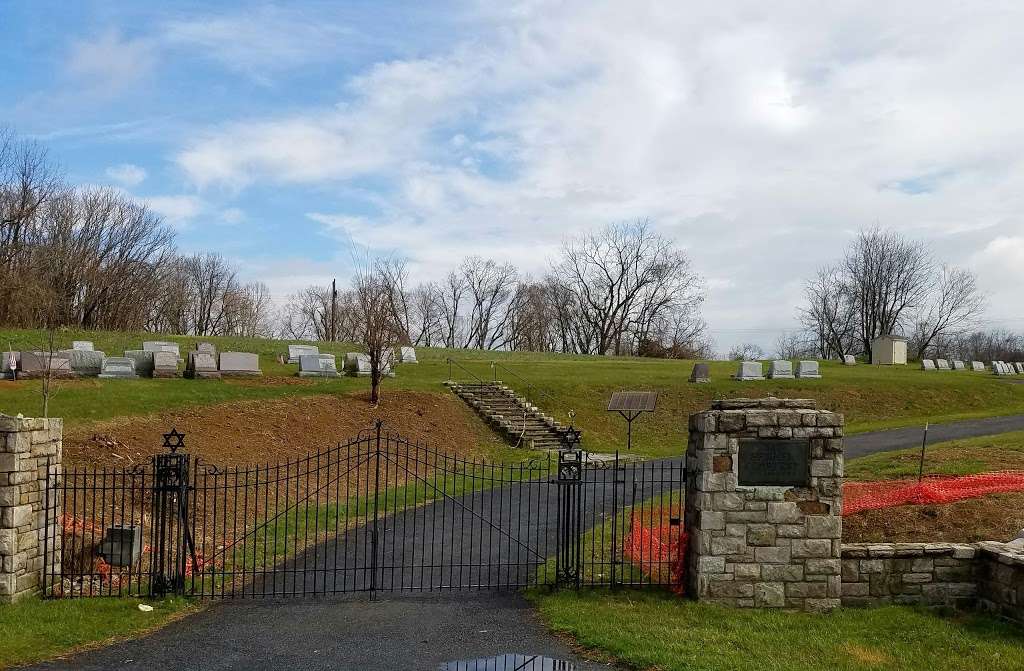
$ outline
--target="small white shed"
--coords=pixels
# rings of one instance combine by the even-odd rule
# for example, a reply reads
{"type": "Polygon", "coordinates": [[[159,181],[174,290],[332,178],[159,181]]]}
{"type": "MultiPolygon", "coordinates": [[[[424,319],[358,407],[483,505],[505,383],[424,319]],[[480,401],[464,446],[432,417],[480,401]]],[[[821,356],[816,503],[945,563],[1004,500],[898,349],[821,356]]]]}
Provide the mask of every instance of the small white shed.
{"type": "Polygon", "coordinates": [[[872,363],[880,365],[907,365],[907,338],[896,335],[888,334],[879,336],[872,341],[872,363]]]}

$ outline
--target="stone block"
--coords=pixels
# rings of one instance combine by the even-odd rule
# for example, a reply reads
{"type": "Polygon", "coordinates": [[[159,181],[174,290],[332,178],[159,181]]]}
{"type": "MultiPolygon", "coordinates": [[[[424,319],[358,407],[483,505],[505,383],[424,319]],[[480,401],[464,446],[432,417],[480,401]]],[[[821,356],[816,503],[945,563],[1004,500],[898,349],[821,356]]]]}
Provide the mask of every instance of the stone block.
{"type": "Polygon", "coordinates": [[[749,598],[754,596],[754,584],[747,582],[730,581],[726,582],[719,581],[710,583],[708,592],[711,597],[719,597],[749,598]]]}
{"type": "Polygon", "coordinates": [[[761,578],[766,581],[773,582],[779,582],[804,581],[804,567],[799,564],[790,564],[761,564],[761,578]]]}
{"type": "Polygon", "coordinates": [[[747,527],[746,541],[748,545],[765,547],[774,545],[776,540],[776,529],[774,525],[768,524],[752,524],[747,527]]]}
{"type": "Polygon", "coordinates": [[[805,525],[801,524],[781,524],[776,526],[776,533],[778,538],[802,538],[806,537],[806,532],[805,525]]]}
{"type": "Polygon", "coordinates": [[[790,547],[757,547],[755,550],[755,561],[759,563],[770,564],[788,564],[792,557],[790,547]]]}
{"type": "Polygon", "coordinates": [[[725,514],[722,512],[718,512],[702,511],[700,515],[700,528],[706,530],[724,530],[726,525],[725,514]]]}
{"type": "Polygon", "coordinates": [[[14,432],[7,435],[4,441],[4,449],[0,451],[12,453],[21,453],[30,452],[32,443],[30,432],[14,432]]]}
{"type": "Polygon", "coordinates": [[[843,597],[849,596],[858,597],[866,597],[870,595],[870,587],[868,583],[850,582],[843,582],[841,590],[843,597]]]}
{"type": "Polygon", "coordinates": [[[698,571],[703,574],[725,573],[726,562],[724,557],[703,556],[699,558],[698,567],[698,571]]]}
{"type": "Polygon", "coordinates": [[[828,598],[828,592],[827,584],[822,582],[790,582],[785,584],[785,592],[787,597],[804,598],[828,598]]]}
{"type": "Polygon", "coordinates": [[[20,496],[21,490],[19,486],[5,486],[0,488],[0,506],[15,506],[20,504],[20,496]]]}
{"type": "Polygon", "coordinates": [[[767,518],[769,522],[776,523],[790,524],[800,522],[803,517],[795,502],[770,502],[767,507],[767,518]]]}
{"type": "Polygon", "coordinates": [[[28,505],[20,505],[11,507],[5,508],[0,513],[0,528],[15,529],[30,523],[32,515],[32,506],[28,505]]]}
{"type": "Polygon", "coordinates": [[[785,607],[785,583],[769,583],[763,582],[755,584],[754,589],[754,604],[758,607],[785,607]]]}
{"type": "Polygon", "coordinates": [[[804,601],[804,610],[814,613],[826,613],[841,607],[842,601],[838,598],[815,599],[809,598],[804,601]]]}
{"type": "Polygon", "coordinates": [[[734,565],[734,575],[736,580],[757,580],[761,578],[761,565],[756,563],[741,563],[734,565]]]}
{"type": "Polygon", "coordinates": [[[726,536],[713,538],[711,544],[711,553],[715,555],[736,555],[743,554],[746,549],[744,539],[726,536]]]}
{"type": "Polygon", "coordinates": [[[794,539],[792,542],[792,556],[795,558],[823,558],[832,556],[832,545],[831,541],[824,539],[794,539]]]}
{"type": "Polygon", "coordinates": [[[839,575],[841,571],[841,560],[837,559],[808,559],[805,563],[805,573],[809,575],[839,575]]]}
{"type": "Polygon", "coordinates": [[[0,556],[12,555],[16,553],[18,548],[17,543],[17,533],[15,529],[0,529],[0,556]]]}
{"type": "Polygon", "coordinates": [[[807,537],[819,539],[832,539],[841,537],[842,529],[842,518],[837,516],[815,515],[807,517],[807,537]]]}
{"type": "Polygon", "coordinates": [[[716,493],[712,495],[712,504],[715,510],[722,511],[737,511],[744,510],[745,501],[741,495],[731,492],[725,492],[723,493],[716,493]]]}

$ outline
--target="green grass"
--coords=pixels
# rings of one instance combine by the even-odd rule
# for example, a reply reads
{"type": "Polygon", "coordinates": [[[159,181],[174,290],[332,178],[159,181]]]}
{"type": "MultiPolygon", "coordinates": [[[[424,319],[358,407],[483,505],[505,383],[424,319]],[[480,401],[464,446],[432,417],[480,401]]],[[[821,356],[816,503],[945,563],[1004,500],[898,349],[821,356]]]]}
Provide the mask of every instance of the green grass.
{"type": "MultiPolygon", "coordinates": [[[[618,414],[604,411],[610,393],[623,389],[659,391],[658,412],[640,417],[634,424],[634,452],[652,456],[678,454],[685,446],[687,416],[706,407],[713,398],[768,395],[815,398],[822,407],[844,412],[850,433],[953,420],[1024,413],[1024,385],[1011,384],[991,374],[968,372],[923,372],[914,367],[843,366],[835,362],[822,362],[822,380],[768,380],[761,382],[739,382],[729,379],[736,365],[729,362],[711,362],[712,383],[698,385],[687,383],[692,361],[419,348],[417,365],[399,365],[398,377],[386,380],[382,390],[407,389],[449,394],[440,384],[449,376],[448,355],[459,360],[469,372],[454,367],[452,376],[458,380],[499,378],[524,393],[528,386],[517,375],[536,386],[535,402],[546,411],[565,421],[570,410],[576,411],[576,424],[585,431],[585,447],[599,452],[625,448],[625,423],[618,414]],[[492,370],[492,360],[506,367],[492,370]]],[[[58,382],[51,401],[50,415],[64,417],[69,429],[98,420],[151,413],[193,405],[205,405],[235,400],[323,394],[342,395],[365,393],[369,385],[365,378],[308,381],[298,384],[273,383],[275,378],[294,377],[296,367],[276,363],[276,355],[287,352],[284,340],[185,337],[99,332],[66,331],[59,334],[59,345],[68,347],[73,339],[92,339],[98,348],[111,354],[140,345],[143,339],[167,339],[181,343],[183,351],[199,340],[213,341],[220,351],[235,349],[259,353],[266,378],[259,380],[87,380],[58,382]]],[[[41,407],[38,381],[0,384],[0,412],[38,415],[41,407]]],[[[39,331],[0,330],[0,346],[26,350],[44,339],[39,331]]],[[[358,349],[355,345],[319,343],[321,351],[340,355],[358,349]]]]}
{"type": "Polygon", "coordinates": [[[827,615],[726,608],[692,602],[664,592],[623,590],[615,593],[596,591],[533,592],[530,596],[545,621],[557,632],[568,634],[583,647],[636,669],[730,671],[823,671],[901,669],[943,669],[973,671],[981,669],[1024,670],[1024,629],[980,615],[960,615],[953,617],[906,607],[887,607],[872,609],[843,609],[827,615]]]}
{"type": "Polygon", "coordinates": [[[88,598],[84,599],[48,600],[29,599],[13,604],[0,606],[0,667],[26,664],[52,658],[82,647],[134,636],[164,624],[173,616],[187,612],[197,607],[194,603],[181,598],[158,600],[144,600],[123,598],[88,598]],[[155,607],[151,613],[138,610],[138,603],[147,603],[155,607]]]}
{"type": "MultiPolygon", "coordinates": [[[[1024,469],[1024,432],[1013,432],[998,435],[952,441],[927,446],[923,472],[927,475],[943,475],[958,476],[998,470],[1013,470],[1024,469]]],[[[909,449],[878,454],[847,461],[846,466],[846,476],[852,480],[871,481],[878,480],[916,478],[919,471],[920,449],[909,449]]]]}

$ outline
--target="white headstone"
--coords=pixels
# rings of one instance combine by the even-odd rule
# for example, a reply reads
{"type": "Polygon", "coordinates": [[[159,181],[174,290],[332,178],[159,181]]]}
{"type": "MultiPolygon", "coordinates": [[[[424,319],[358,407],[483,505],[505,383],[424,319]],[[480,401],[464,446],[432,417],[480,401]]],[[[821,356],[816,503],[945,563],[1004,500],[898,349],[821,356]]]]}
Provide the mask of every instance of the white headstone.
{"type": "Polygon", "coordinates": [[[216,355],[216,348],[213,343],[205,342],[198,342],[195,346],[195,351],[216,355]]]}
{"type": "Polygon", "coordinates": [[[847,355],[843,355],[843,364],[850,366],[856,365],[856,360],[855,356],[850,354],[845,354],[847,355]]]}
{"type": "Polygon", "coordinates": [[[738,380],[748,381],[757,380],[764,380],[762,362],[741,361],[735,377],[738,380]]]}
{"type": "Polygon", "coordinates": [[[300,358],[304,355],[318,355],[319,351],[318,347],[314,345],[296,344],[290,344],[288,347],[288,357],[287,361],[289,364],[300,363],[300,358]]]}
{"type": "Polygon", "coordinates": [[[936,359],[935,362],[936,368],[939,370],[951,370],[948,360],[944,359],[936,359]]]}
{"type": "Polygon", "coordinates": [[[983,362],[977,361],[972,361],[971,363],[972,371],[977,372],[985,372],[985,366],[983,362]]]}
{"type": "Polygon", "coordinates": [[[345,355],[344,369],[347,374],[355,376],[367,376],[371,374],[371,364],[369,356],[363,353],[350,352],[345,355]]]}
{"type": "Polygon", "coordinates": [[[1015,362],[1014,366],[1015,366],[1017,374],[1024,374],[1024,362],[1015,362]]]}
{"type": "Polygon", "coordinates": [[[952,360],[952,366],[953,370],[965,370],[966,368],[965,363],[960,360],[952,360]]]}
{"type": "Polygon", "coordinates": [[[791,379],[794,377],[792,365],[791,361],[787,360],[772,360],[769,365],[768,379],[791,379]]]}
{"type": "Polygon", "coordinates": [[[300,365],[299,376],[304,377],[338,377],[339,374],[337,370],[335,356],[330,354],[305,354],[300,357],[300,365]]]}
{"type": "Polygon", "coordinates": [[[111,379],[136,378],[135,360],[129,357],[106,357],[103,361],[102,369],[99,378],[111,379]]]}
{"type": "Polygon", "coordinates": [[[94,351],[94,345],[92,341],[73,341],[72,345],[72,349],[82,351],[94,351]]]}
{"type": "Polygon", "coordinates": [[[190,378],[199,378],[203,379],[212,378],[220,378],[221,374],[217,369],[217,363],[215,355],[209,352],[197,351],[189,352],[185,375],[190,378]]]}
{"type": "Polygon", "coordinates": [[[235,376],[261,376],[262,372],[259,367],[259,359],[258,354],[243,352],[222,352],[219,356],[219,370],[222,375],[235,376]]]}
{"type": "Polygon", "coordinates": [[[402,346],[399,351],[399,359],[401,363],[418,363],[415,349],[410,346],[402,346]]]}
{"type": "Polygon", "coordinates": [[[154,362],[154,366],[153,377],[177,377],[178,360],[174,353],[169,351],[153,352],[154,362]]]}
{"type": "Polygon", "coordinates": [[[802,379],[808,378],[813,379],[821,378],[818,360],[800,360],[797,365],[796,377],[802,379]]]}
{"type": "Polygon", "coordinates": [[[936,370],[935,361],[928,359],[923,359],[921,362],[921,366],[922,370],[936,370]]]}

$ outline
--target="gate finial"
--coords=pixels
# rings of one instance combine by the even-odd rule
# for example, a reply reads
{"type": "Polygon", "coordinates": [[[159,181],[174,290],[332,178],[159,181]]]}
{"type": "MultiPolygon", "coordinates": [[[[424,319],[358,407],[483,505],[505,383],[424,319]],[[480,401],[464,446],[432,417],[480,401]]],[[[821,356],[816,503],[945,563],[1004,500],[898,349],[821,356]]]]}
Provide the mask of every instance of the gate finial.
{"type": "Polygon", "coordinates": [[[184,447],[184,440],[185,434],[179,432],[173,427],[170,432],[163,434],[164,441],[162,446],[170,449],[172,453],[176,452],[178,448],[184,447]]]}

